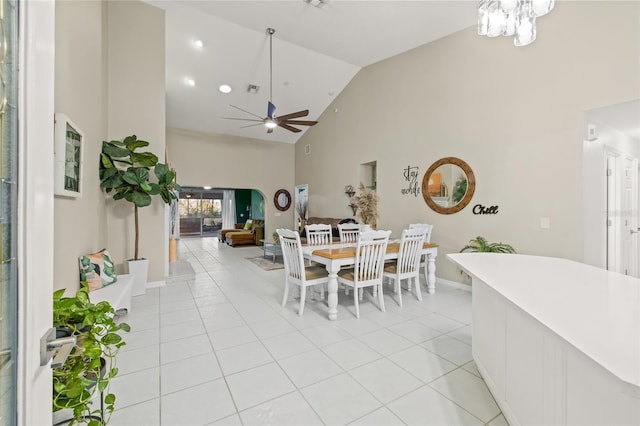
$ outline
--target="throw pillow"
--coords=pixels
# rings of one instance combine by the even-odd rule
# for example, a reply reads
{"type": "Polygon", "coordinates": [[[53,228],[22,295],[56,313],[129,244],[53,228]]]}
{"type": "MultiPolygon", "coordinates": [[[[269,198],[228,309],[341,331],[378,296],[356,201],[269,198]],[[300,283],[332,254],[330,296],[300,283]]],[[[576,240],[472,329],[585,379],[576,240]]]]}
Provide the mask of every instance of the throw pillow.
{"type": "Polygon", "coordinates": [[[244,226],[244,230],[251,230],[252,228],[252,220],[250,219],[248,219],[245,224],[244,226]]]}
{"type": "Polygon", "coordinates": [[[87,281],[89,291],[93,291],[114,283],[117,281],[117,277],[114,266],[109,253],[105,248],[99,252],[81,256],[79,257],[80,275],[80,281],[87,281]]]}

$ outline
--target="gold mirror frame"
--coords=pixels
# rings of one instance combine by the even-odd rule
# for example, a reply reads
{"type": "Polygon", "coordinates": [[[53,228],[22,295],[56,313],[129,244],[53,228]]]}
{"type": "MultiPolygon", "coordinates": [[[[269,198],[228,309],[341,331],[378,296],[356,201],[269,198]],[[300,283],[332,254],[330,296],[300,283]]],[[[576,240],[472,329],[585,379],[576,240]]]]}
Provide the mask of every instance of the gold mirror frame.
{"type": "Polygon", "coordinates": [[[465,161],[455,157],[445,157],[433,163],[426,172],[422,181],[422,195],[427,205],[436,212],[442,214],[453,214],[465,208],[470,202],[473,196],[475,189],[475,177],[471,168],[465,161]],[[455,205],[451,207],[443,207],[434,202],[429,194],[428,187],[429,181],[433,172],[439,167],[448,164],[456,165],[461,168],[465,174],[467,179],[467,190],[463,198],[455,205]]]}

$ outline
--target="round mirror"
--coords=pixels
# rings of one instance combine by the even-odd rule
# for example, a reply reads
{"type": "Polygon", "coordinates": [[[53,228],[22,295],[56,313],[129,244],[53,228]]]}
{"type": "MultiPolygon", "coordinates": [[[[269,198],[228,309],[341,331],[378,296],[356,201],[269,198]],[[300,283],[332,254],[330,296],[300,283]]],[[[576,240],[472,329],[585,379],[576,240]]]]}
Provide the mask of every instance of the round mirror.
{"type": "Polygon", "coordinates": [[[279,189],[275,194],[274,199],[274,203],[276,208],[280,211],[284,211],[288,210],[291,204],[292,199],[290,193],[285,189],[279,189]]]}
{"type": "Polygon", "coordinates": [[[447,157],[439,160],[432,164],[424,175],[422,183],[422,194],[425,201],[430,208],[440,214],[450,214],[458,212],[468,205],[472,198],[475,188],[475,177],[472,170],[467,163],[460,159],[453,157],[447,157]]]}

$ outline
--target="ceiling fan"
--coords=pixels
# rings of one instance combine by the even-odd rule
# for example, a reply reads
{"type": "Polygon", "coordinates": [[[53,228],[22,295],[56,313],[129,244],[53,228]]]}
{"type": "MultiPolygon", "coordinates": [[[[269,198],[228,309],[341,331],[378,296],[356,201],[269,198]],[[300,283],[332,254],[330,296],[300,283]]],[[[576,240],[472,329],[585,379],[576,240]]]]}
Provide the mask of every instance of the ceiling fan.
{"type": "Polygon", "coordinates": [[[253,113],[234,105],[229,105],[232,107],[257,118],[256,119],[223,117],[225,119],[245,121],[255,122],[257,123],[241,127],[243,128],[264,125],[267,129],[267,133],[272,133],[275,128],[279,127],[295,133],[301,132],[301,129],[292,126],[312,126],[318,123],[317,121],[299,120],[294,120],[309,115],[309,110],[303,110],[279,116],[275,115],[276,106],[272,102],[272,37],[275,32],[274,28],[266,28],[269,35],[270,51],[269,61],[270,59],[270,95],[267,110],[267,116],[263,118],[253,113]]]}

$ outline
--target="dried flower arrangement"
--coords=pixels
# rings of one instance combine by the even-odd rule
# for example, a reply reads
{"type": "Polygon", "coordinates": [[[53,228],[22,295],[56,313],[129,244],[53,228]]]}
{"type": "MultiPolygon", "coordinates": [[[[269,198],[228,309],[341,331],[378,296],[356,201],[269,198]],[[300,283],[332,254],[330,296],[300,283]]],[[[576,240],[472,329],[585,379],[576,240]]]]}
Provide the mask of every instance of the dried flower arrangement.
{"type": "Polygon", "coordinates": [[[351,198],[351,204],[357,206],[357,216],[363,224],[367,224],[375,227],[379,215],[378,212],[378,203],[380,199],[375,190],[367,189],[361,181],[359,188],[360,193],[351,198]]]}

